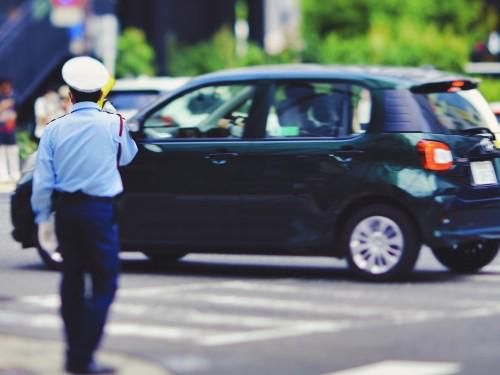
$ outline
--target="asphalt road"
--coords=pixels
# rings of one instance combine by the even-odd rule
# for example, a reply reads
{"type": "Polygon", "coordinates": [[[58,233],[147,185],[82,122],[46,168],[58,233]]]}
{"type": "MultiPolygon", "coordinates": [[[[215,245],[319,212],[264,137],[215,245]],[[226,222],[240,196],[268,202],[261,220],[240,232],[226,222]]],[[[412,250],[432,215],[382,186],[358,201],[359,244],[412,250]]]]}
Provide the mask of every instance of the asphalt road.
{"type": "MultiPolygon", "coordinates": [[[[283,375],[391,375],[498,374],[500,365],[500,257],[478,275],[460,276],[449,273],[435,261],[428,249],[424,248],[416,270],[409,282],[377,284],[357,282],[351,279],[344,262],[325,258],[314,258],[190,255],[177,265],[166,267],[155,265],[139,254],[124,256],[120,293],[113,307],[104,348],[145,358],[175,374],[206,375],[262,374],[283,375]]],[[[8,212],[8,194],[0,194],[0,334],[60,340],[61,332],[57,309],[58,274],[44,269],[33,249],[23,250],[11,239],[8,212]]]]}

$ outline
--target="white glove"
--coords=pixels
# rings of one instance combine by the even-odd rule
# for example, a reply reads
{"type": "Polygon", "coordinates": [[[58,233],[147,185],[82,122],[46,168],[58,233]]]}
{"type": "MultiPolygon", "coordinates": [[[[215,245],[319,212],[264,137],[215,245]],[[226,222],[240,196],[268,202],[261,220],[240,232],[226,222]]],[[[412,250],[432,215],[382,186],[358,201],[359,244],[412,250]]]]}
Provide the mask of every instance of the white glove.
{"type": "Polygon", "coordinates": [[[49,220],[38,224],[38,241],[42,249],[49,252],[55,252],[59,246],[55,231],[55,218],[53,213],[49,218],[49,220]]]}

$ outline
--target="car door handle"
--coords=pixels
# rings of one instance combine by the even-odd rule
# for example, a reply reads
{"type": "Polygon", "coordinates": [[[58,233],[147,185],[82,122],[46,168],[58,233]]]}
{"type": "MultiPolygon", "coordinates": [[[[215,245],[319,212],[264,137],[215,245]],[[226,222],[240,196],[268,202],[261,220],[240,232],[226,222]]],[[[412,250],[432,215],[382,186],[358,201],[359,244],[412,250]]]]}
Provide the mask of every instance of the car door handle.
{"type": "Polygon", "coordinates": [[[240,155],[237,153],[214,153],[212,154],[208,154],[204,156],[204,158],[209,160],[218,159],[230,159],[238,157],[240,155]]]}
{"type": "Polygon", "coordinates": [[[352,156],[341,156],[334,153],[330,153],[327,155],[331,158],[332,158],[342,164],[347,164],[351,163],[353,159],[352,156]]]}
{"type": "Polygon", "coordinates": [[[328,156],[332,158],[341,163],[351,163],[353,159],[353,157],[358,156],[364,153],[364,151],[362,150],[350,149],[345,149],[341,150],[337,150],[328,154],[328,156]]]}
{"type": "Polygon", "coordinates": [[[215,153],[211,154],[204,155],[204,159],[208,160],[212,163],[218,165],[222,165],[226,164],[228,159],[233,159],[239,156],[239,154],[237,153],[215,153]]]}

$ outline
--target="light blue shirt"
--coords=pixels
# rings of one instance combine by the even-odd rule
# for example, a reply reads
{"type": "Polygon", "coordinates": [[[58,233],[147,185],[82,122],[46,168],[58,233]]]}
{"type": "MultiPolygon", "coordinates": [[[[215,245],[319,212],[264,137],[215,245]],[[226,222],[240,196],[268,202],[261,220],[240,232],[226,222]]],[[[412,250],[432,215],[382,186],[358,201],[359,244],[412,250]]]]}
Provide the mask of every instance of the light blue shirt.
{"type": "Polygon", "coordinates": [[[73,192],[80,191],[89,195],[103,197],[113,197],[122,192],[123,186],[117,165],[127,165],[132,161],[137,152],[137,147],[124,124],[121,136],[119,115],[103,112],[95,102],[81,102],[74,105],[71,113],[51,122],[45,129],[38,148],[33,179],[33,189],[31,201],[37,223],[48,221],[51,209],[51,197],[54,190],[64,192],[73,192]],[[119,160],[117,160],[120,147],[121,148],[119,160]]]}

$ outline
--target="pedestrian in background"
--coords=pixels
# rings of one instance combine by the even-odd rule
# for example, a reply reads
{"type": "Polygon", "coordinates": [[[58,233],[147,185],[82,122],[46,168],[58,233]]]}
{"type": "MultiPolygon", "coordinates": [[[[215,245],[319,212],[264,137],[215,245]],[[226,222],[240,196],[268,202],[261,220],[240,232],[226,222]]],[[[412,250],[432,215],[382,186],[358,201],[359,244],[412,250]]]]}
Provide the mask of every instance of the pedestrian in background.
{"type": "Polygon", "coordinates": [[[137,153],[137,148],[120,116],[102,111],[97,103],[102,95],[101,89],[109,79],[109,74],[104,66],[97,60],[84,56],[71,59],[65,63],[62,69],[63,79],[69,87],[73,106],[70,113],[51,122],[45,129],[39,145],[33,181],[32,204],[41,239],[53,237],[49,220],[52,198],[56,217],[56,232],[63,261],[61,288],[61,313],[64,324],[67,347],[65,367],[66,371],[76,374],[98,374],[113,373],[114,369],[98,365],[94,357],[102,336],[109,309],[117,290],[119,267],[119,247],[114,200],[123,188],[118,166],[130,163],[137,153]]]}
{"type": "Polygon", "coordinates": [[[20,168],[19,149],[16,142],[15,132],[16,128],[16,121],[17,115],[15,109],[15,103],[12,82],[6,78],[0,78],[0,183],[16,182],[20,177],[20,168]]]}
{"type": "Polygon", "coordinates": [[[34,134],[37,139],[41,138],[45,128],[49,122],[67,113],[63,109],[60,94],[56,91],[55,87],[49,86],[48,87],[44,94],[36,99],[34,104],[35,124],[34,134]]]}
{"type": "Polygon", "coordinates": [[[59,98],[60,102],[61,114],[62,115],[69,113],[71,111],[72,105],[70,95],[70,90],[68,86],[66,85],[61,85],[58,90],[59,98]]]}

